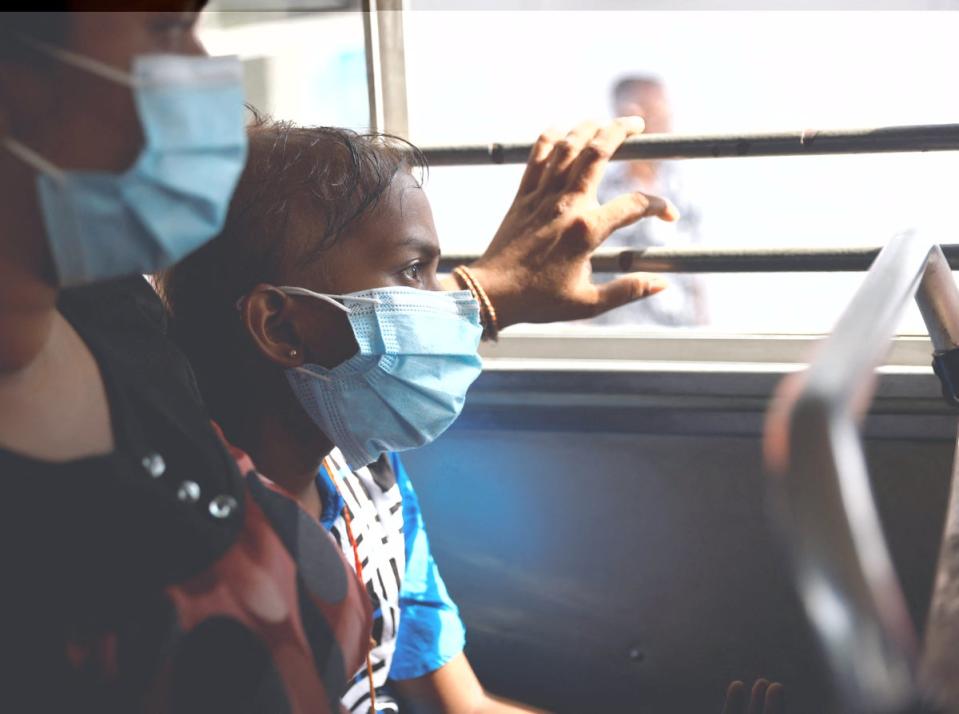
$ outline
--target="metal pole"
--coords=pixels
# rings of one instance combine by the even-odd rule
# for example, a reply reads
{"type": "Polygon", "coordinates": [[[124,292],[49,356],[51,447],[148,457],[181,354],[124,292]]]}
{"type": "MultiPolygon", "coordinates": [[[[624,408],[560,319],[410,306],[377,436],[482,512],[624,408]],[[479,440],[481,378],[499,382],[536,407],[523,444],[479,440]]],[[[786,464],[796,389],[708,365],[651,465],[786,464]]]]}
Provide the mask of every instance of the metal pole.
{"type": "Polygon", "coordinates": [[[404,0],[363,0],[365,54],[366,58],[368,94],[370,113],[370,127],[375,131],[386,132],[405,138],[409,137],[405,61],[405,50],[403,26],[403,11],[404,0]]]}
{"type": "MultiPolygon", "coordinates": [[[[598,273],[614,273],[638,271],[680,273],[757,273],[780,272],[856,272],[868,270],[882,247],[867,247],[741,249],[667,248],[651,248],[640,250],[601,249],[592,256],[592,269],[598,273]]],[[[447,272],[457,265],[468,264],[480,258],[478,254],[448,254],[441,258],[440,269],[447,272]]],[[[959,245],[944,245],[941,250],[951,269],[959,269],[959,245]]]]}
{"type": "Polygon", "coordinates": [[[383,113],[381,66],[379,51],[379,36],[375,13],[376,0],[362,0],[362,4],[364,35],[364,52],[366,67],[370,129],[374,131],[381,131],[384,124],[383,113]]]}
{"type": "MultiPolygon", "coordinates": [[[[722,158],[904,152],[945,151],[959,149],[959,124],[946,124],[831,130],[809,130],[773,133],[758,133],[731,135],[694,135],[662,134],[641,136],[625,143],[615,155],[613,160],[722,158]]],[[[485,145],[439,146],[421,147],[432,166],[526,163],[533,144],[520,143],[494,143],[485,145]]]]}

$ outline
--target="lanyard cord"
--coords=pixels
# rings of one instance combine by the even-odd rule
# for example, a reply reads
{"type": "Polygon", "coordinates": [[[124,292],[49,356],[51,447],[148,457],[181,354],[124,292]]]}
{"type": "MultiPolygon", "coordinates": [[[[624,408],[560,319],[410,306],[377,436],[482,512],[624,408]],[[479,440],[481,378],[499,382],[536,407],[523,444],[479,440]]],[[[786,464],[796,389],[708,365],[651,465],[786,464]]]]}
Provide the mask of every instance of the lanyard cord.
{"type": "MultiPolygon", "coordinates": [[[[366,592],[366,586],[363,576],[363,569],[359,555],[357,543],[354,537],[351,524],[352,518],[350,511],[338,483],[338,479],[328,459],[323,459],[323,465],[333,484],[344,503],[343,514],[347,535],[353,551],[356,571],[362,590],[366,592]]],[[[370,694],[370,714],[376,714],[375,686],[371,658],[371,650],[367,649],[366,664],[370,694]]]]}

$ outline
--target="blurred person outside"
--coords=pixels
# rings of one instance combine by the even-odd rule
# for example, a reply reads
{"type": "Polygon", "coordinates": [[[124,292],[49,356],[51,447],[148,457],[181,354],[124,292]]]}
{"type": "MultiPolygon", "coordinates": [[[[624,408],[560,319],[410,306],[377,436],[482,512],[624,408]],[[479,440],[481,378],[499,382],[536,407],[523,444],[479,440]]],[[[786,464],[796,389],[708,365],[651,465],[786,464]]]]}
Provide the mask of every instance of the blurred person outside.
{"type": "MultiPolygon", "coordinates": [[[[670,196],[683,218],[677,223],[641,222],[619,229],[606,241],[606,247],[639,250],[651,247],[680,247],[701,243],[700,214],[686,192],[680,170],[674,162],[654,161],[630,161],[611,164],[599,188],[598,196],[601,203],[625,192],[640,191],[670,196]]],[[[704,325],[708,322],[704,285],[701,276],[686,274],[672,274],[668,276],[671,289],[649,299],[625,306],[594,319],[592,324],[609,325],[624,325],[629,324],[680,327],[704,325]]],[[[615,116],[640,115],[646,122],[646,134],[670,133],[672,129],[672,113],[668,95],[662,79],[649,75],[628,75],[615,82],[612,95],[615,116]]]]}

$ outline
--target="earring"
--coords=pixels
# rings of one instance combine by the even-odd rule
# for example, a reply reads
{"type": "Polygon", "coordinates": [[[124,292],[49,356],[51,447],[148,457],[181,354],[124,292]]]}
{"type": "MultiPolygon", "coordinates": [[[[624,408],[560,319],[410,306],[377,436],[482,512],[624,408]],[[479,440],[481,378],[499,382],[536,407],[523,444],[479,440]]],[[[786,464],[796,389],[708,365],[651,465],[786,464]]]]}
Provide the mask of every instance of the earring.
{"type": "Polygon", "coordinates": [[[294,348],[290,349],[288,354],[290,359],[296,359],[298,356],[298,350],[294,348]]]}

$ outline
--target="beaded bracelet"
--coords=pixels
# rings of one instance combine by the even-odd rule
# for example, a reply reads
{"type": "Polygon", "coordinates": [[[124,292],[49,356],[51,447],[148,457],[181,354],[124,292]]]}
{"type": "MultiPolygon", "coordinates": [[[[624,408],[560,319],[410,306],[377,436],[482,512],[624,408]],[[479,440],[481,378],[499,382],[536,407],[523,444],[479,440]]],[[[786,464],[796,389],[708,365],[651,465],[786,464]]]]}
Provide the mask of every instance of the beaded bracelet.
{"type": "Polygon", "coordinates": [[[470,270],[465,265],[455,267],[452,272],[461,284],[471,292],[480,304],[480,315],[483,326],[483,339],[497,341],[499,330],[496,312],[487,294],[470,270]]]}

